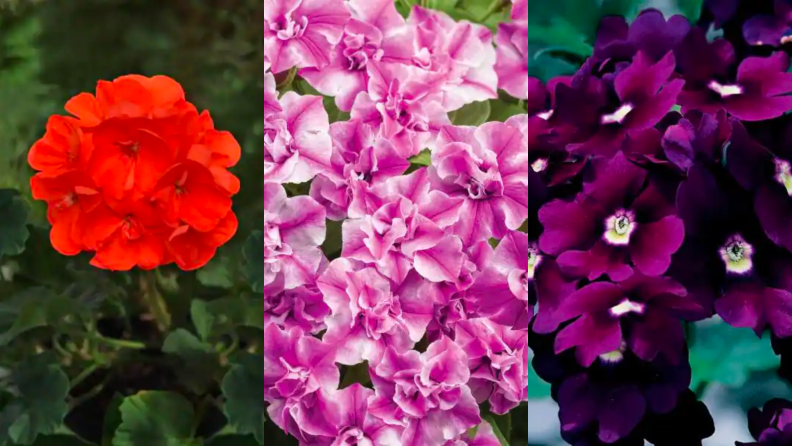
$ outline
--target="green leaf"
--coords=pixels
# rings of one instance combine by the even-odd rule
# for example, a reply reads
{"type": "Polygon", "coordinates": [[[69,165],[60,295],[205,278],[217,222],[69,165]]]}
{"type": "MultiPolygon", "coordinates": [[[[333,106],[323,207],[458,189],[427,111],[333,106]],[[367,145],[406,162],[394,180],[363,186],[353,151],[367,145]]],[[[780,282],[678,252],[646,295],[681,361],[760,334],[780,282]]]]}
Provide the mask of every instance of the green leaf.
{"type": "Polygon", "coordinates": [[[427,166],[431,165],[431,151],[428,149],[424,149],[418,154],[410,158],[409,157],[409,162],[414,165],[423,166],[427,166]]]}
{"type": "Polygon", "coordinates": [[[202,340],[207,341],[211,334],[216,318],[209,310],[209,304],[205,301],[196,299],[191,302],[190,312],[192,321],[198,333],[202,340]]]}
{"type": "Polygon", "coordinates": [[[208,311],[215,317],[215,321],[213,331],[220,331],[224,333],[230,332],[239,326],[246,326],[263,329],[263,298],[232,297],[214,300],[207,303],[208,311]]]}
{"type": "Polygon", "coordinates": [[[487,121],[490,114],[490,106],[489,101],[481,101],[467,104],[461,108],[450,113],[451,120],[454,125],[463,126],[477,126],[487,121]]]}
{"type": "Polygon", "coordinates": [[[221,389],[226,399],[224,410],[230,424],[235,427],[240,434],[253,434],[258,441],[264,443],[265,408],[262,396],[264,391],[264,356],[241,353],[231,358],[233,365],[222,382],[221,389]]]}
{"type": "Polygon", "coordinates": [[[60,434],[56,435],[40,435],[30,446],[92,446],[91,444],[82,440],[78,437],[73,435],[60,434]]]}
{"type": "Polygon", "coordinates": [[[186,329],[177,329],[168,335],[163,344],[162,351],[180,358],[182,361],[176,369],[177,376],[189,389],[197,394],[204,393],[214,380],[215,375],[221,370],[219,362],[210,345],[201,341],[186,329]]]}
{"type": "Polygon", "coordinates": [[[122,422],[115,434],[112,446],[199,446],[200,442],[192,439],[192,425],[194,413],[191,403],[182,396],[173,392],[159,391],[141,391],[135,395],[125,398],[120,407],[122,422]]]}
{"type": "Polygon", "coordinates": [[[215,256],[211,261],[197,271],[196,275],[198,280],[205,286],[216,287],[228,289],[232,287],[234,283],[234,278],[232,274],[231,259],[226,256],[215,256]]]}
{"type": "Polygon", "coordinates": [[[28,208],[18,191],[11,189],[0,189],[0,257],[17,255],[23,252],[25,248],[25,243],[29,236],[29,232],[26,226],[28,215],[28,208]]]}
{"type": "Polygon", "coordinates": [[[69,378],[55,362],[53,356],[45,354],[26,358],[12,374],[12,381],[19,394],[0,410],[0,444],[9,441],[22,445],[30,445],[41,435],[54,434],[63,424],[63,420],[68,411],[68,406],[65,401],[69,391],[69,378]]]}
{"type": "Polygon", "coordinates": [[[219,435],[214,437],[206,443],[206,446],[259,446],[263,444],[256,441],[254,435],[219,435]]]}
{"type": "Polygon", "coordinates": [[[536,24],[528,27],[528,38],[532,45],[538,43],[543,44],[549,47],[557,48],[562,51],[585,58],[590,56],[593,51],[593,47],[587,41],[587,36],[583,34],[564,18],[558,17],[552,17],[549,25],[536,24]]]}
{"type": "Polygon", "coordinates": [[[513,116],[527,113],[526,110],[518,104],[513,104],[500,100],[490,100],[490,115],[488,119],[490,121],[504,122],[513,116]]]}
{"type": "Polygon", "coordinates": [[[245,272],[248,282],[254,292],[259,293],[263,293],[264,289],[264,240],[262,231],[253,231],[246,241],[243,250],[243,256],[246,261],[245,272]]]}
{"type": "Polygon", "coordinates": [[[340,256],[342,248],[342,222],[327,219],[326,222],[326,234],[325,239],[321,247],[326,256],[331,260],[340,256]]]}
{"type": "Polygon", "coordinates": [[[549,397],[551,393],[551,388],[550,384],[543,380],[536,374],[531,361],[529,361],[528,374],[528,395],[529,399],[543,399],[549,397]]]}
{"type": "Polygon", "coordinates": [[[682,13],[686,17],[692,22],[695,23],[699,18],[702,11],[703,5],[703,0],[676,0],[677,7],[682,13]]]}
{"type": "Polygon", "coordinates": [[[25,332],[38,327],[49,325],[58,325],[71,315],[81,312],[78,304],[73,300],[56,295],[45,288],[35,287],[22,290],[6,300],[0,301],[0,346],[6,345],[25,332]]]}
{"type": "Polygon", "coordinates": [[[101,446],[112,446],[113,436],[122,422],[121,410],[120,409],[125,397],[116,392],[107,407],[103,423],[101,446]]]}
{"type": "Polygon", "coordinates": [[[695,344],[691,347],[689,356],[692,371],[691,388],[695,388],[701,383],[717,382],[731,388],[738,388],[745,384],[751,372],[774,369],[779,366],[779,358],[773,353],[768,336],[757,338],[751,330],[743,328],[735,328],[728,325],[720,319],[695,324],[695,344]]]}
{"type": "Polygon", "coordinates": [[[456,7],[459,0],[427,0],[426,4],[428,8],[446,12],[448,12],[452,10],[456,7]]]}
{"type": "Polygon", "coordinates": [[[339,388],[342,389],[350,386],[355,383],[366,384],[371,382],[369,371],[368,360],[352,366],[347,367],[339,388]]]}

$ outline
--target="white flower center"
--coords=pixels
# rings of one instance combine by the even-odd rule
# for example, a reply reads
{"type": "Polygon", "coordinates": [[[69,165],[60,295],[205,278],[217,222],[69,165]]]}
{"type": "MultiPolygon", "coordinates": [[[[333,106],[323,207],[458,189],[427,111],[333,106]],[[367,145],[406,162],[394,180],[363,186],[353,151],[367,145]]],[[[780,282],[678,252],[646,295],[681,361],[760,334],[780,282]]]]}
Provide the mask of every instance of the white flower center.
{"type": "Polygon", "coordinates": [[[542,119],[547,120],[553,115],[553,109],[544,112],[538,113],[535,115],[542,119]]]}
{"type": "Polygon", "coordinates": [[[531,164],[531,167],[533,171],[538,173],[543,171],[547,168],[548,162],[548,160],[543,158],[539,158],[531,164]]]}
{"type": "Polygon", "coordinates": [[[613,245],[629,245],[630,237],[636,228],[635,217],[633,213],[629,211],[622,210],[607,218],[605,223],[606,229],[605,228],[604,238],[607,242],[613,245]]]}
{"type": "Polygon", "coordinates": [[[606,124],[621,123],[627,115],[633,110],[633,106],[630,104],[622,104],[614,113],[602,116],[601,121],[602,124],[606,124]]]}
{"type": "Polygon", "coordinates": [[[534,246],[529,246],[528,251],[528,268],[526,274],[526,278],[531,281],[534,277],[535,271],[541,262],[543,256],[540,255],[538,249],[534,246]]]}
{"type": "Polygon", "coordinates": [[[639,314],[643,313],[645,306],[643,303],[634,302],[629,300],[630,299],[626,299],[609,310],[609,311],[614,317],[619,317],[632,312],[639,314]]]}
{"type": "Polygon", "coordinates": [[[725,265],[727,272],[740,275],[748,273],[752,270],[752,263],[753,247],[749,244],[739,235],[734,235],[720,248],[719,253],[725,265]]]}
{"type": "Polygon", "coordinates": [[[723,85],[713,79],[708,85],[709,88],[720,95],[722,97],[726,97],[734,95],[742,94],[743,90],[741,86],[734,84],[723,85]]]}
{"type": "Polygon", "coordinates": [[[779,159],[775,159],[775,178],[780,184],[784,186],[788,195],[792,197],[792,175],[790,163],[784,160],[779,159]]]}

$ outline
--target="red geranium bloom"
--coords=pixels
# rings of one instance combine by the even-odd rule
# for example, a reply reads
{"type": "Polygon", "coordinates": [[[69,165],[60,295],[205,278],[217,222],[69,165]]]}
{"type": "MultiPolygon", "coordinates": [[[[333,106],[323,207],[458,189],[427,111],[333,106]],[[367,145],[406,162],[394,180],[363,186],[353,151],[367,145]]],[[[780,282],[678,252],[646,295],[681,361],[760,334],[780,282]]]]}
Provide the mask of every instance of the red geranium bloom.
{"type": "Polygon", "coordinates": [[[74,255],[85,250],[95,252],[93,266],[114,270],[128,270],[136,266],[146,270],[173,262],[188,270],[199,268],[210,260],[218,247],[227,242],[237,230],[237,220],[231,209],[231,197],[239,191],[239,180],[227,170],[238,162],[241,154],[239,144],[229,132],[216,130],[208,112],[200,113],[187,101],[180,84],[165,76],[147,77],[129,74],[111,82],[99,81],[95,94],[81,93],[68,101],[65,108],[74,116],[51,116],[46,133],[29,151],[29,163],[38,173],[30,180],[34,198],[47,202],[53,248],[66,255],[74,255]]]}

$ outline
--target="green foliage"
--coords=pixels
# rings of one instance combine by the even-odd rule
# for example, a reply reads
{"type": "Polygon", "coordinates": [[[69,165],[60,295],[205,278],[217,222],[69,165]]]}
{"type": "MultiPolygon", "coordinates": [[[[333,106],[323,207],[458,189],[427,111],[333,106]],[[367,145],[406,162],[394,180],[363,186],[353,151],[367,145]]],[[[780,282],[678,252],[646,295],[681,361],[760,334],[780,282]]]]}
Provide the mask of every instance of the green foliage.
{"type": "Polygon", "coordinates": [[[487,101],[481,101],[468,104],[459,109],[449,113],[449,118],[454,125],[463,126],[478,126],[487,121],[490,115],[490,103],[487,101]]]}
{"type": "Polygon", "coordinates": [[[717,382],[729,387],[737,388],[745,384],[751,372],[768,370],[779,367],[779,359],[773,352],[769,342],[769,337],[758,338],[748,329],[731,327],[721,320],[695,324],[694,340],[689,355],[692,372],[691,388],[695,388],[705,383],[717,382]]]}
{"type": "Polygon", "coordinates": [[[259,231],[254,231],[246,241],[243,253],[246,263],[245,272],[249,285],[254,292],[263,293],[264,279],[264,245],[263,232],[259,231]]]}
{"type": "Polygon", "coordinates": [[[257,440],[263,444],[264,438],[265,407],[262,396],[264,391],[264,360],[262,356],[244,354],[240,354],[232,359],[233,366],[224,379],[222,385],[222,391],[226,397],[225,412],[230,424],[235,427],[238,433],[245,434],[253,434],[257,440]]]}
{"type": "Polygon", "coordinates": [[[528,395],[529,399],[543,399],[549,397],[551,393],[551,388],[550,384],[540,378],[536,373],[533,367],[532,361],[529,361],[528,374],[528,395]]]}
{"type": "Polygon", "coordinates": [[[32,445],[40,435],[52,434],[61,426],[68,409],[65,399],[69,389],[69,379],[57,364],[53,364],[53,356],[44,354],[30,357],[21,362],[11,375],[11,385],[17,395],[13,398],[0,398],[0,445],[10,442],[22,445],[32,445]]]}
{"type": "Polygon", "coordinates": [[[3,217],[0,222],[0,257],[7,255],[16,255],[21,253],[24,249],[29,233],[26,226],[28,214],[27,207],[18,192],[12,189],[0,189],[0,214],[3,217]]]}
{"type": "Polygon", "coordinates": [[[691,22],[695,23],[699,18],[702,11],[704,0],[675,0],[676,5],[684,16],[688,18],[691,22]]]}
{"type": "Polygon", "coordinates": [[[192,429],[194,412],[191,403],[180,395],[172,392],[154,391],[144,391],[130,397],[125,398],[120,407],[122,421],[113,439],[112,446],[198,446],[202,443],[194,439],[192,429]]]}

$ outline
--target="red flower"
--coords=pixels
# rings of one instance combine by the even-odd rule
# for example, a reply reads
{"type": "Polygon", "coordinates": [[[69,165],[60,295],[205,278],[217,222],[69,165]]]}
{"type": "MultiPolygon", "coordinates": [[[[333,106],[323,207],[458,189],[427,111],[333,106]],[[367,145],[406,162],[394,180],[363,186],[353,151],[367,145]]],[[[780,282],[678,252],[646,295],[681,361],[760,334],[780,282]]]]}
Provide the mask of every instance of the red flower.
{"type": "Polygon", "coordinates": [[[67,102],[66,110],[75,116],[51,116],[45,135],[31,147],[28,158],[30,166],[39,172],[31,180],[33,198],[47,202],[53,247],[62,254],[73,255],[85,250],[95,252],[92,265],[113,270],[128,270],[136,266],[147,269],[174,262],[186,270],[200,268],[212,258],[217,248],[228,241],[237,230],[237,220],[231,208],[231,197],[239,191],[239,180],[227,170],[238,162],[241,154],[240,146],[230,133],[216,130],[208,111],[199,114],[193,105],[186,101],[181,85],[166,76],[147,77],[136,75],[121,76],[111,82],[99,81],[95,94],[81,93],[67,102]]]}

